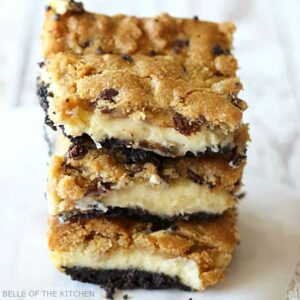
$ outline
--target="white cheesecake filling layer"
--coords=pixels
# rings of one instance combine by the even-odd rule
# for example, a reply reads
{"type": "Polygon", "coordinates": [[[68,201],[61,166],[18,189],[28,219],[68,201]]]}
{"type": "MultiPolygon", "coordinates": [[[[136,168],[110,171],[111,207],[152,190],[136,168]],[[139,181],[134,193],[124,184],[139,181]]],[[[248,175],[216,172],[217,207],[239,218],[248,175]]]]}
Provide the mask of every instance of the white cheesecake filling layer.
{"type": "MultiPolygon", "coordinates": [[[[205,152],[208,148],[217,153],[219,147],[234,146],[234,132],[228,133],[226,136],[211,129],[203,127],[200,131],[188,136],[182,134],[173,128],[166,128],[152,125],[140,119],[110,118],[99,113],[86,114],[80,118],[77,114],[77,110],[75,108],[74,113],[70,112],[70,116],[74,115],[74,119],[70,122],[66,124],[58,124],[64,126],[65,133],[72,136],[79,136],[85,133],[91,136],[96,144],[106,139],[113,138],[132,142],[132,148],[140,148],[140,143],[146,142],[155,145],[155,144],[174,151],[174,155],[180,155],[184,156],[187,152],[191,152],[195,154],[199,152],[205,152]]],[[[41,80],[50,84],[48,88],[53,93],[55,98],[64,97],[64,93],[52,74],[44,68],[40,72],[41,80]]],[[[54,99],[50,99],[48,112],[51,119],[55,121],[58,116],[52,113],[56,111],[53,105],[54,99]]],[[[163,155],[167,154],[158,149],[148,149],[163,155]]]]}
{"type": "Polygon", "coordinates": [[[106,206],[128,207],[133,208],[137,207],[145,210],[152,214],[171,216],[182,214],[189,214],[197,212],[202,212],[215,214],[223,212],[234,205],[234,200],[231,194],[226,191],[211,191],[208,187],[199,185],[193,182],[186,180],[179,180],[174,184],[164,185],[162,184],[154,186],[143,183],[133,183],[127,186],[126,189],[116,190],[111,191],[108,195],[100,200],[106,206]]]}
{"type": "Polygon", "coordinates": [[[161,273],[173,278],[178,277],[181,283],[195,290],[203,290],[203,285],[201,281],[199,268],[195,261],[185,258],[178,257],[176,258],[169,258],[158,254],[154,254],[141,250],[132,250],[128,251],[122,250],[112,252],[110,255],[106,255],[96,254],[87,248],[85,251],[63,252],[59,252],[55,251],[51,252],[51,257],[54,263],[58,268],[65,267],[87,267],[95,269],[104,269],[102,270],[115,269],[121,270],[136,269],[156,273],[161,273]]]}
{"type": "MultiPolygon", "coordinates": [[[[106,118],[94,113],[90,120],[90,124],[89,128],[86,128],[88,134],[92,136],[95,142],[98,142],[107,138],[115,138],[115,139],[132,141],[132,146],[135,148],[139,148],[139,143],[146,141],[150,144],[159,145],[181,155],[185,155],[189,151],[195,154],[206,151],[209,148],[217,152],[219,146],[223,147],[228,146],[233,142],[233,133],[229,134],[225,139],[220,136],[209,129],[205,128],[198,132],[189,136],[185,136],[173,128],[164,128],[152,125],[140,120],[124,119],[119,118],[115,119],[106,118]]],[[[153,149],[156,153],[164,154],[160,149],[153,149]]],[[[67,126],[67,130],[74,131],[74,127],[67,126]]],[[[77,132],[70,132],[71,135],[77,132]]]]}
{"type": "MultiPolygon", "coordinates": [[[[210,190],[207,186],[197,184],[189,180],[182,179],[170,184],[159,184],[153,185],[149,183],[141,183],[131,182],[125,187],[118,190],[112,190],[108,192],[98,201],[100,205],[96,205],[96,198],[91,196],[87,196],[82,199],[78,199],[75,203],[75,208],[85,210],[93,208],[106,211],[107,207],[136,208],[142,209],[153,215],[170,217],[182,214],[189,214],[201,212],[209,214],[221,214],[228,209],[234,207],[235,203],[235,198],[231,193],[225,190],[210,190]]],[[[56,214],[58,209],[60,212],[65,210],[63,201],[57,208],[56,201],[52,201],[52,206],[49,213],[56,214]]]]}

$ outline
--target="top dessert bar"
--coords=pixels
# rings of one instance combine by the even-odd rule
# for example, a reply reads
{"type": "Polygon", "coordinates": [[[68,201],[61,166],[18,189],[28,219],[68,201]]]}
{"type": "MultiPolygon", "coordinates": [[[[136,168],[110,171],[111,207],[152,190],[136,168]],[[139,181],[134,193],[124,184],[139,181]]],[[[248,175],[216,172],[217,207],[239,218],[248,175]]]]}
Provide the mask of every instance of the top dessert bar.
{"type": "MultiPolygon", "coordinates": [[[[137,148],[152,151],[164,156],[174,157],[179,156],[224,152],[234,149],[235,132],[242,126],[242,116],[247,104],[237,96],[243,87],[236,75],[237,61],[231,54],[234,25],[230,23],[215,23],[200,21],[196,18],[192,19],[174,18],[164,13],[154,18],[139,18],[123,15],[109,16],[93,14],[85,11],[81,5],[71,2],[66,7],[55,5],[47,10],[42,36],[44,61],[41,65],[38,93],[41,99],[41,103],[47,114],[46,122],[55,128],[60,127],[68,137],[77,137],[87,133],[98,144],[137,148]]],[[[61,4],[65,1],[56,1],[61,4]]]]}

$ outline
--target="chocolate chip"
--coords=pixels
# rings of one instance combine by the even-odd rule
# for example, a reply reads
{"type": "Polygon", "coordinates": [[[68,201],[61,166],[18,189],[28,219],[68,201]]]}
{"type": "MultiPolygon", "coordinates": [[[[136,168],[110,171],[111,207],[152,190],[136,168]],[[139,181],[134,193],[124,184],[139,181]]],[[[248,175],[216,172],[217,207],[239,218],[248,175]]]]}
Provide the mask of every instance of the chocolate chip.
{"type": "Polygon", "coordinates": [[[119,93],[118,91],[112,88],[107,88],[109,89],[104,89],[99,95],[96,100],[96,101],[101,99],[104,100],[112,102],[114,102],[114,99],[113,98],[117,96],[119,93]]]}
{"type": "Polygon", "coordinates": [[[235,94],[232,94],[230,95],[231,103],[240,109],[243,109],[244,104],[242,99],[238,98],[239,97],[235,94]]]}
{"type": "Polygon", "coordinates": [[[99,46],[96,50],[96,54],[101,55],[105,54],[104,53],[103,49],[100,47],[99,46]]]}
{"type": "Polygon", "coordinates": [[[60,15],[56,13],[53,15],[53,20],[55,21],[59,21],[60,19],[60,15]]]}
{"type": "Polygon", "coordinates": [[[155,50],[152,50],[149,52],[149,56],[153,57],[157,55],[157,52],[155,50]]]}
{"type": "Polygon", "coordinates": [[[214,44],[211,50],[213,54],[218,56],[219,55],[228,55],[230,54],[230,50],[222,48],[219,44],[214,44]]]}
{"type": "Polygon", "coordinates": [[[127,294],[125,294],[124,296],[123,294],[123,299],[125,300],[129,299],[127,294]]]}
{"type": "Polygon", "coordinates": [[[94,145],[93,141],[89,135],[85,133],[81,134],[83,135],[73,138],[71,138],[72,143],[75,144],[85,144],[86,146],[90,145],[94,145]]]}
{"type": "Polygon", "coordinates": [[[132,176],[132,177],[136,174],[140,172],[144,169],[144,164],[132,164],[127,167],[129,167],[128,171],[130,176],[132,176]]]}
{"type": "Polygon", "coordinates": [[[239,156],[234,156],[229,163],[229,165],[233,168],[238,168],[242,160],[241,160],[239,156]]]}
{"type": "Polygon", "coordinates": [[[86,153],[87,153],[87,149],[84,145],[77,143],[72,145],[71,145],[67,153],[67,158],[77,160],[83,158],[86,153]]]}
{"type": "Polygon", "coordinates": [[[199,18],[196,14],[193,18],[193,20],[198,21],[199,21],[199,18]]]}
{"type": "Polygon", "coordinates": [[[111,190],[113,183],[111,182],[105,182],[103,179],[103,177],[99,176],[99,180],[97,185],[97,189],[101,194],[105,194],[106,193],[110,190],[111,190]]]}
{"type": "Polygon", "coordinates": [[[45,6],[45,11],[47,12],[51,10],[51,7],[49,6],[45,6]]]}
{"type": "Polygon", "coordinates": [[[70,3],[72,4],[72,8],[71,12],[77,14],[83,13],[84,11],[84,7],[82,2],[76,2],[73,0],[71,0],[70,3]]]}
{"type": "Polygon", "coordinates": [[[190,169],[188,169],[187,172],[188,179],[189,178],[194,182],[198,184],[204,184],[205,182],[204,178],[202,177],[204,176],[201,176],[195,173],[190,169]]]}
{"type": "Polygon", "coordinates": [[[128,149],[128,152],[124,154],[126,158],[125,162],[126,164],[143,163],[151,163],[157,167],[158,168],[160,168],[162,164],[162,162],[159,156],[159,155],[156,154],[152,152],[143,150],[141,149],[128,149]]]}
{"type": "Polygon", "coordinates": [[[237,180],[234,184],[235,187],[240,187],[242,182],[241,182],[240,178],[239,180],[237,180]]]}
{"type": "Polygon", "coordinates": [[[216,185],[211,182],[207,182],[207,185],[209,189],[213,189],[216,185]]]}
{"type": "Polygon", "coordinates": [[[133,62],[133,58],[130,56],[126,54],[124,55],[122,55],[121,58],[126,61],[131,62],[133,62]]]}
{"type": "Polygon", "coordinates": [[[241,192],[241,193],[236,195],[237,198],[240,199],[244,198],[246,195],[246,193],[245,192],[241,192]]]}
{"type": "Polygon", "coordinates": [[[182,40],[177,40],[174,42],[173,43],[172,47],[174,52],[178,54],[179,52],[180,54],[181,49],[182,49],[189,46],[189,40],[185,40],[181,39],[182,40]]]}
{"type": "Polygon", "coordinates": [[[112,113],[111,112],[115,109],[112,108],[104,107],[99,109],[101,113],[106,114],[112,113]]]}
{"type": "Polygon", "coordinates": [[[86,41],[82,44],[81,45],[82,48],[86,48],[90,46],[90,41],[88,40],[86,41]]]}
{"type": "Polygon", "coordinates": [[[176,224],[172,224],[170,227],[170,230],[175,231],[179,228],[178,227],[176,224]]]}
{"type": "Polygon", "coordinates": [[[202,124],[206,121],[204,117],[202,116],[201,116],[197,119],[194,121],[190,121],[185,117],[178,113],[175,113],[174,117],[173,115],[173,119],[174,125],[176,130],[185,135],[190,135],[200,130],[202,124]]]}
{"type": "Polygon", "coordinates": [[[230,160],[229,163],[230,166],[235,169],[236,168],[238,168],[242,162],[246,157],[245,153],[244,155],[240,153],[238,153],[237,148],[236,146],[232,151],[232,155],[230,160]]]}

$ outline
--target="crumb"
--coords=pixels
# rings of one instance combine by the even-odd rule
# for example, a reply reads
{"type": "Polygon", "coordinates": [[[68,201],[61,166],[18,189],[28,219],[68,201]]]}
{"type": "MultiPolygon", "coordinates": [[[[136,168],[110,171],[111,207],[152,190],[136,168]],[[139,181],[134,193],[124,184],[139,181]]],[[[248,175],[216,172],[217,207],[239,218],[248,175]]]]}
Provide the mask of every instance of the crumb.
{"type": "Polygon", "coordinates": [[[187,172],[188,179],[189,178],[194,182],[201,185],[202,183],[203,185],[205,181],[204,180],[203,176],[200,176],[195,173],[190,169],[188,169],[187,172]]]}
{"type": "Polygon", "coordinates": [[[90,46],[90,41],[88,40],[84,42],[81,46],[82,48],[86,48],[90,46]]]}
{"type": "Polygon", "coordinates": [[[96,54],[101,55],[105,54],[104,53],[103,49],[100,47],[98,47],[96,51],[96,54]]]}
{"type": "Polygon", "coordinates": [[[133,62],[133,61],[132,57],[126,54],[127,55],[123,55],[120,57],[124,60],[128,61],[129,62],[133,62]]]}
{"type": "Polygon", "coordinates": [[[97,98],[97,100],[101,100],[100,99],[112,102],[114,102],[114,99],[112,99],[120,93],[116,90],[112,88],[107,88],[109,89],[104,89],[99,95],[97,98]]]}
{"type": "Polygon", "coordinates": [[[87,153],[87,150],[83,145],[79,144],[73,144],[69,149],[67,155],[67,157],[75,160],[80,159],[87,153]]]}
{"type": "Polygon", "coordinates": [[[189,40],[176,40],[173,44],[173,51],[178,54],[179,52],[180,54],[181,49],[182,49],[189,46],[189,40]]]}
{"type": "Polygon", "coordinates": [[[60,15],[56,13],[53,15],[54,22],[55,21],[59,21],[60,19],[60,15]]]}
{"type": "Polygon", "coordinates": [[[149,52],[149,56],[153,57],[157,55],[157,52],[155,50],[152,50],[149,52]]]}

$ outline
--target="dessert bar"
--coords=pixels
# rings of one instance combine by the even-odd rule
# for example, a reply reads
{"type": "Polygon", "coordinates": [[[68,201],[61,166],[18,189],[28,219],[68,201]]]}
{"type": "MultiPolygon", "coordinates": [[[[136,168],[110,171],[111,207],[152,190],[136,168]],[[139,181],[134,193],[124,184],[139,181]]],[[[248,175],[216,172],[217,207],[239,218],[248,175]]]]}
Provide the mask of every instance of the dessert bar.
{"type": "Polygon", "coordinates": [[[46,112],[46,121],[54,128],[61,127],[66,135],[73,138],[88,134],[95,142],[103,146],[111,144],[152,151],[161,155],[171,157],[229,152],[235,148],[235,132],[241,128],[243,110],[247,107],[245,102],[237,96],[243,86],[236,74],[237,62],[231,53],[234,25],[230,23],[213,23],[190,19],[179,19],[163,14],[155,18],[139,18],[122,15],[111,17],[86,12],[74,4],[61,16],[51,9],[47,12],[42,36],[45,61],[41,64],[38,93],[41,99],[41,103],[46,112]]]}
{"type": "Polygon", "coordinates": [[[98,149],[88,136],[76,140],[71,143],[62,134],[57,144],[57,150],[50,161],[50,172],[48,178],[48,196],[50,204],[50,213],[54,215],[59,214],[62,223],[81,218],[92,218],[104,215],[113,217],[125,215],[143,220],[147,219],[157,223],[163,221],[171,222],[177,219],[195,219],[208,218],[218,215],[235,206],[237,200],[235,196],[240,189],[242,173],[245,163],[245,157],[240,157],[234,168],[229,164],[232,159],[230,154],[213,157],[202,157],[196,158],[182,157],[173,159],[152,154],[136,156],[131,153],[124,153],[106,149],[98,149]]]}
{"type": "Polygon", "coordinates": [[[212,221],[180,221],[168,228],[160,230],[154,229],[152,223],[134,221],[124,217],[114,219],[102,217],[97,219],[84,220],[84,219],[64,224],[60,223],[58,216],[49,218],[49,245],[52,259],[56,266],[74,279],[100,285],[108,290],[139,288],[153,289],[162,288],[177,288],[195,290],[201,290],[220,281],[224,275],[224,271],[231,260],[233,251],[238,241],[238,236],[236,228],[236,212],[231,210],[212,221]]]}

